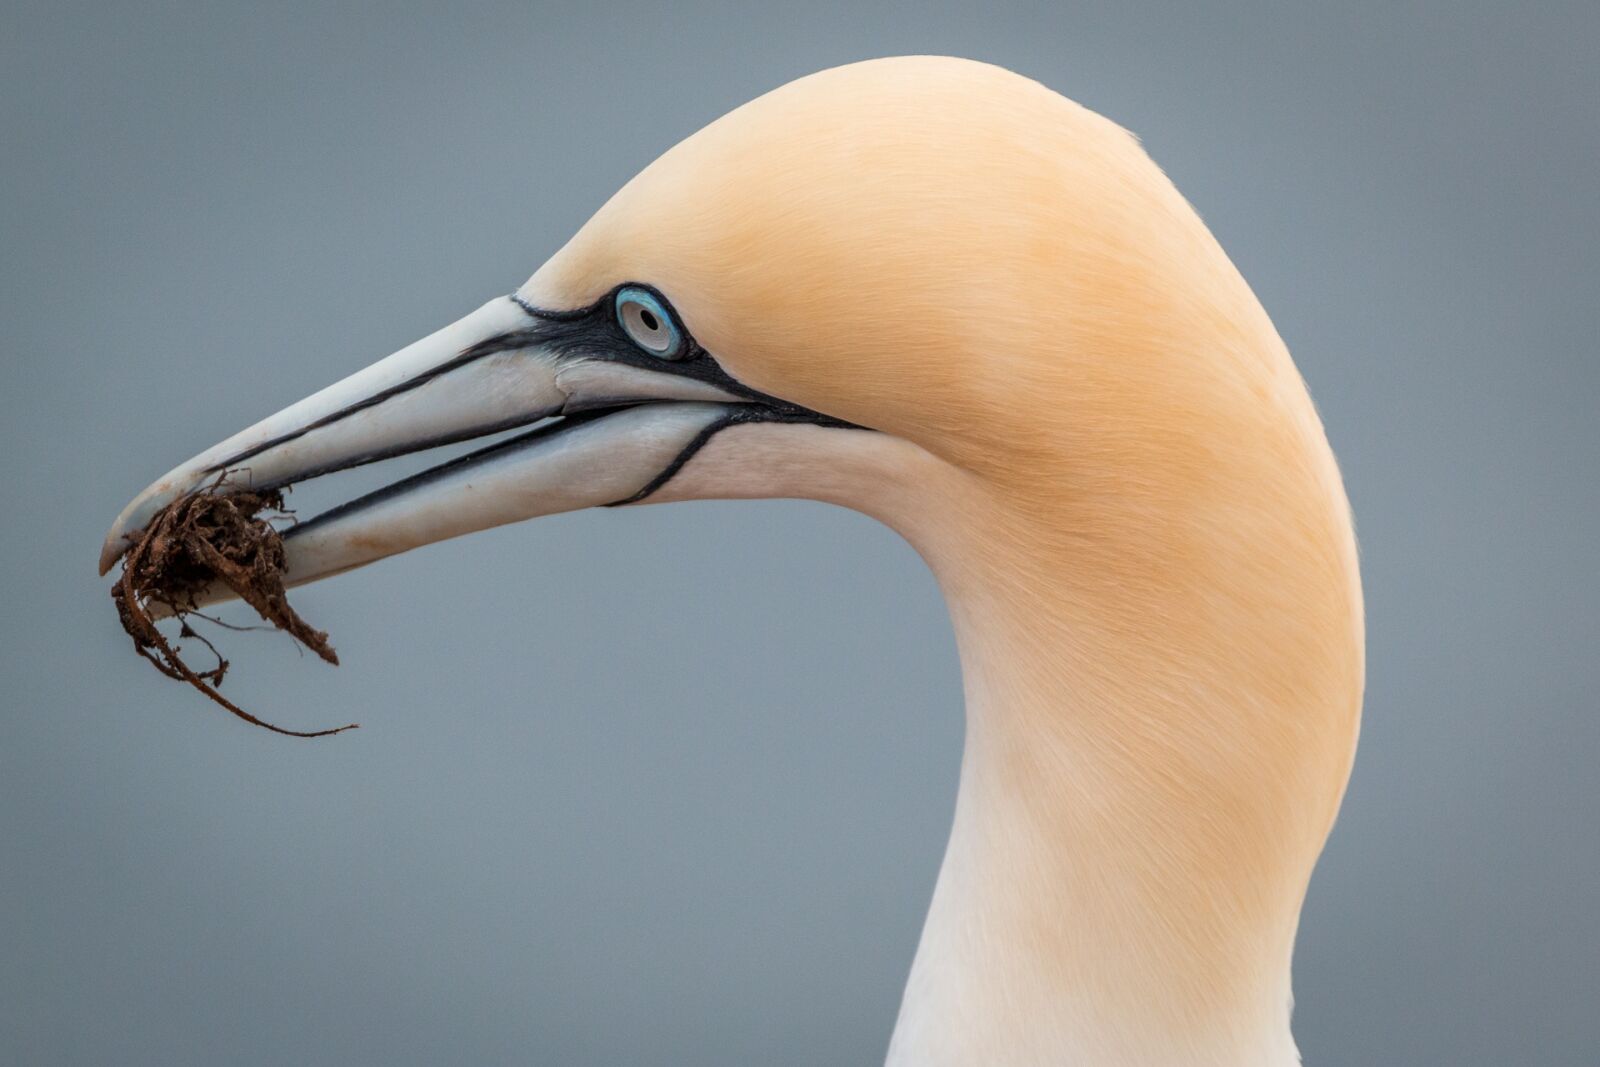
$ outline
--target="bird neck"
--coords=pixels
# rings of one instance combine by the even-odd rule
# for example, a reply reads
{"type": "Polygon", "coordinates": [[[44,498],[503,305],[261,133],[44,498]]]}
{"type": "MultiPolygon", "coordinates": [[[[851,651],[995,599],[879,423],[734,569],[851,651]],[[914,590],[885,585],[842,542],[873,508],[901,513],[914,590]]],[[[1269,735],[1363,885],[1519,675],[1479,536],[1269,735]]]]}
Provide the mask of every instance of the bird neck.
{"type": "MultiPolygon", "coordinates": [[[[1338,805],[1353,750],[1360,687],[1359,596],[1341,565],[1315,591],[1291,582],[1310,602],[1286,614],[1271,595],[1235,597],[1227,590],[1228,552],[1184,556],[1184,582],[1104,582],[1101,560],[1053,560],[1036,539],[1026,561],[1008,558],[994,529],[975,543],[918,530],[905,531],[937,573],[949,604],[962,659],[967,705],[966,742],[953,827],[889,1051],[890,1067],[980,1063],[1287,1067],[1300,1061],[1289,1029],[1291,951],[1306,884],[1338,805]]],[[[1280,542],[1274,556],[1289,572],[1320,569],[1280,542]]]]}
{"type": "Polygon", "coordinates": [[[1150,1064],[1220,1064],[1280,1067],[1298,1062],[1289,1030],[1289,955],[1296,910],[1281,906],[1241,914],[1240,876],[1225,869],[1202,871],[1190,835],[1204,834],[1215,813],[1170,808],[1128,778],[1127,754],[1087,736],[1108,718],[1146,721],[1157,708],[1132,701],[1110,708],[1028,676],[995,623],[974,612],[956,612],[967,694],[967,732],[953,827],[901,1008],[889,1059],[890,1065],[1076,1063],[1115,1067],[1150,1064]]]}

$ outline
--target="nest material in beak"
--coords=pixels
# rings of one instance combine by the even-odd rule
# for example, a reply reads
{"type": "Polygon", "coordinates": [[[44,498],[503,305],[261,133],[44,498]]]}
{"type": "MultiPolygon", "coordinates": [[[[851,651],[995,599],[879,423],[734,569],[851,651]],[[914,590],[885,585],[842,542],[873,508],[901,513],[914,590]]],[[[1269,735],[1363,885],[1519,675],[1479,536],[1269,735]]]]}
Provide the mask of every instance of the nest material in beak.
{"type": "Polygon", "coordinates": [[[283,577],[287,564],[282,539],[268,518],[287,515],[281,491],[253,492],[223,491],[220,478],[176,500],[157,513],[131,545],[122,562],[123,571],[111,591],[123,627],[131,637],[136,651],[169,677],[189,683],[239,718],[277,733],[300,737],[326,736],[354,728],[356,724],[309,732],[287,730],[260,719],[222,696],[218,689],[230,665],[210,641],[193,630],[188,621],[200,592],[220,580],[268,622],[334,666],[339,662],[326,633],[312,627],[288,604],[283,577]],[[216,657],[216,666],[197,672],[181,658],[180,649],[158,630],[148,608],[157,603],[180,621],[179,638],[200,640],[216,657]]]}

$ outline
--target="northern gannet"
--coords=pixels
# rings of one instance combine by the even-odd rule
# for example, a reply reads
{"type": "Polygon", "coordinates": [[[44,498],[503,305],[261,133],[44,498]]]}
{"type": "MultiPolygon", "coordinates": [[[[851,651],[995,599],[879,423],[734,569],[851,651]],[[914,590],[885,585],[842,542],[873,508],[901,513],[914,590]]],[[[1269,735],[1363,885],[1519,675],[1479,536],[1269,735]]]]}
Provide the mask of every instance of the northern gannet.
{"type": "Polygon", "coordinates": [[[887,1056],[895,1067],[1058,1064],[1286,1067],[1299,1061],[1289,1027],[1291,950],[1307,881],[1339,806],[1357,739],[1364,670],[1362,603],[1351,517],[1336,464],[1301,377],[1263,308],[1197,215],[1127,131],[1037,83],[993,66],[943,57],[868,61],[804,77],[740,107],[671,149],[626,185],[517,291],[205,451],[148,487],[118,518],[104,545],[102,572],[161,505],[225,471],[230,484],[262,488],[520,426],[527,430],[308,520],[287,533],[291,580],[303,584],[472,530],[573,509],[706,498],[807,497],[861,510],[898,530],[930,564],[949,603],[963,668],[968,723],[953,827],[887,1056]]]}

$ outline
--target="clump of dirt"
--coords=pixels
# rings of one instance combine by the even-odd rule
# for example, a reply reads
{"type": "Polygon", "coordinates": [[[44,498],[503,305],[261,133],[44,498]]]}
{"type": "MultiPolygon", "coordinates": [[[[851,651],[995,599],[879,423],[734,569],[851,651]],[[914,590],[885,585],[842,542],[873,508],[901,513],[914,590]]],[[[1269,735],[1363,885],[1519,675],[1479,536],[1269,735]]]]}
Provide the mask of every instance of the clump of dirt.
{"type": "Polygon", "coordinates": [[[240,719],[274,732],[297,737],[321,737],[356,728],[357,724],[306,732],[285,729],[260,719],[222,696],[218,690],[230,665],[211,642],[189,626],[189,617],[197,614],[196,597],[211,584],[220,580],[265,620],[332,665],[339,662],[326,633],[308,625],[288,603],[283,578],[287,565],[282,538],[268,519],[287,515],[281,492],[224,492],[219,479],[172,502],[152,519],[123,558],[121,575],[111,590],[122,625],[133,640],[135,650],[168,677],[189,683],[240,719]],[[203,642],[217,661],[213,668],[197,671],[184,661],[177,646],[158,630],[149,610],[154,603],[166,608],[180,623],[179,638],[203,642]]]}

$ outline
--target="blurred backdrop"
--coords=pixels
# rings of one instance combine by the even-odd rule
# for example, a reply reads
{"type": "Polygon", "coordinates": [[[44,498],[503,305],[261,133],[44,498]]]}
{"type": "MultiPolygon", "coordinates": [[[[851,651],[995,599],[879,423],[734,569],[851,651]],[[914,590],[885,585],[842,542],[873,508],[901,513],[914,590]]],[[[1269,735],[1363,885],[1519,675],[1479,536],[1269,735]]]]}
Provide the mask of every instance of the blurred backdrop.
{"type": "MultiPolygon", "coordinates": [[[[1310,383],[1345,471],[1361,531],[1370,623],[1370,675],[1363,742],[1344,812],[1312,887],[1296,958],[1296,1032],[1309,1064],[1600,1063],[1600,851],[1597,479],[1600,10],[1593,4],[921,4],[108,4],[9,2],[0,39],[0,594],[0,1061],[33,1064],[873,1064],[882,1058],[951,815],[961,738],[960,674],[938,590],[908,546],[864,517],[803,502],[701,504],[567,515],[440,545],[304,591],[300,610],[333,633],[345,666],[332,670],[273,635],[234,638],[233,696],[285,725],[365,724],[359,733],[308,744],[248,728],[133,658],[93,564],[102,534],[125,500],[177,460],[519,285],[615,188],[670,145],[749,97],[816,69],[876,55],[936,51],[989,60],[1033,76],[1132,129],[1205,217],[1269,309],[1310,383]]],[[[294,494],[307,511],[367,484],[354,474],[294,494]]]]}

